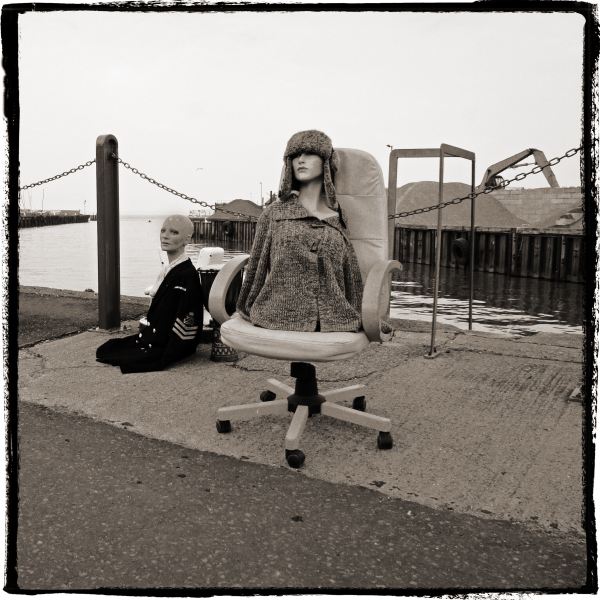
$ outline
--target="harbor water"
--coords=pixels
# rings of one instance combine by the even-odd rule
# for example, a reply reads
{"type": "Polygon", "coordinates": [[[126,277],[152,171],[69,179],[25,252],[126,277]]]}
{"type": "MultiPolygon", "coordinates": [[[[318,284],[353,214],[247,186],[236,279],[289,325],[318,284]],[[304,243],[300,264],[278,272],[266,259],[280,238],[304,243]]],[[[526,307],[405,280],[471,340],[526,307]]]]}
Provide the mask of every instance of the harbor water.
{"type": "MultiPolygon", "coordinates": [[[[525,336],[537,332],[578,333],[582,331],[584,285],[529,278],[518,278],[476,271],[474,279],[473,330],[525,336]]],[[[98,290],[96,222],[19,229],[19,285],[50,287],[82,291],[87,289],[98,290]]],[[[121,295],[143,296],[145,288],[152,284],[166,257],[159,247],[159,232],[164,217],[123,217],[120,221],[120,271],[121,295]]],[[[433,279],[434,271],[431,265],[403,264],[403,271],[393,279],[391,304],[391,317],[431,322],[433,279]]],[[[441,268],[437,323],[445,323],[464,329],[468,327],[468,270],[441,268]]],[[[188,255],[195,261],[199,251],[205,244],[190,244],[187,248],[188,255]]],[[[247,250],[233,244],[225,248],[226,258],[247,250]]]]}
{"type": "MultiPolygon", "coordinates": [[[[530,335],[538,332],[557,333],[582,333],[584,288],[582,284],[521,277],[510,277],[498,274],[474,271],[474,296],[472,308],[473,330],[512,335],[530,335]]],[[[403,265],[403,272],[392,281],[391,315],[396,318],[431,322],[432,313],[435,267],[431,265],[408,263],[403,265]]],[[[440,279],[437,312],[437,322],[452,325],[462,329],[468,329],[469,295],[469,273],[467,269],[440,268],[440,279]]]]}

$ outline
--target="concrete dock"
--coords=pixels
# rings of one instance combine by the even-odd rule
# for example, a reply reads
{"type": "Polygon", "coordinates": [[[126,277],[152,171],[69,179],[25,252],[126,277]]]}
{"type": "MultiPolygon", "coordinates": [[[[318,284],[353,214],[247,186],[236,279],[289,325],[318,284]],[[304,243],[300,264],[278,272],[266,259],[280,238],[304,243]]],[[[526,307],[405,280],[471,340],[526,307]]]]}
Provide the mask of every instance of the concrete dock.
{"type": "Polygon", "coordinates": [[[117,368],[95,362],[95,348],[110,337],[134,332],[137,323],[127,321],[121,334],[91,330],[22,347],[19,356],[19,401],[23,407],[43,407],[63,416],[71,415],[195,451],[232,458],[241,470],[253,463],[309,485],[311,480],[369,490],[386,498],[415,503],[428,511],[514,525],[534,535],[560,536],[579,548],[576,572],[585,570],[585,532],[582,525],[582,432],[583,404],[570,397],[582,378],[582,335],[540,334],[524,337],[510,337],[440,328],[437,335],[438,357],[426,359],[430,336],[428,323],[398,322],[395,337],[388,343],[373,344],[358,356],[345,362],[316,365],[321,389],[362,383],[366,385],[367,411],[392,419],[393,449],[377,450],[375,432],[319,416],[310,419],[300,443],[307,461],[297,472],[286,465],[283,442],[290,419],[286,416],[234,422],[231,433],[219,434],[214,426],[217,407],[255,401],[271,376],[292,385],[288,363],[243,354],[236,363],[211,363],[209,344],[200,344],[196,355],[163,372],[122,375],[117,368]]]}

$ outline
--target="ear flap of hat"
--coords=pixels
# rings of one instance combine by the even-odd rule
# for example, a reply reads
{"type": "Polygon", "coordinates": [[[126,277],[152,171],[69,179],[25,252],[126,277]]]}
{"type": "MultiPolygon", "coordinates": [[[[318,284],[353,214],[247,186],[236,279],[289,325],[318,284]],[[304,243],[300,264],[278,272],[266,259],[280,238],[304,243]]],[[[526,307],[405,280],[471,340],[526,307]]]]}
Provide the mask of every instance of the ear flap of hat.
{"type": "Polygon", "coordinates": [[[332,161],[325,161],[323,167],[323,185],[326,197],[326,202],[329,208],[333,210],[337,210],[338,206],[338,201],[337,203],[335,188],[332,175],[332,161]]]}
{"type": "Polygon", "coordinates": [[[332,150],[329,161],[331,166],[332,171],[332,175],[336,175],[335,174],[339,169],[340,161],[338,153],[333,148],[332,150]]]}
{"type": "Polygon", "coordinates": [[[291,157],[287,157],[285,160],[279,187],[279,199],[285,200],[288,196],[292,190],[292,180],[293,174],[292,161],[291,157]]]}

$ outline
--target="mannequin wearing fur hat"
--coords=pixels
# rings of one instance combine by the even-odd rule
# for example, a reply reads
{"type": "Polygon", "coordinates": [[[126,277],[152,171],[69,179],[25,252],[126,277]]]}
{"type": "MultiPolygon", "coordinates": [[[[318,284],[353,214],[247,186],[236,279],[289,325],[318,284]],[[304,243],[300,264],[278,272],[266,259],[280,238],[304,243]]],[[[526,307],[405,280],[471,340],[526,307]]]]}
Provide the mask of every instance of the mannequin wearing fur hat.
{"type": "Polygon", "coordinates": [[[255,238],[237,305],[238,313],[255,325],[271,329],[294,331],[358,331],[361,326],[360,309],[362,298],[362,281],[357,259],[351,242],[348,237],[342,211],[336,199],[333,177],[337,168],[337,157],[330,138],[320,131],[310,130],[294,134],[288,142],[284,155],[284,169],[278,200],[267,206],[258,221],[255,238]]]}

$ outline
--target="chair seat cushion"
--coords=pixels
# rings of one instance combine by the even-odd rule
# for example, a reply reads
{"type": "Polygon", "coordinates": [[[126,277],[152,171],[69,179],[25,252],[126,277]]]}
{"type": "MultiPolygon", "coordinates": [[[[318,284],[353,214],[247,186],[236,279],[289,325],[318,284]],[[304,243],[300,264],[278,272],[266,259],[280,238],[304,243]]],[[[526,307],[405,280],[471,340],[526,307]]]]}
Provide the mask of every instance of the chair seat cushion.
{"type": "Polygon", "coordinates": [[[349,358],[364,349],[370,343],[364,332],[301,332],[267,329],[255,326],[241,317],[236,313],[233,317],[221,325],[221,337],[223,342],[229,346],[241,351],[269,358],[284,360],[314,362],[334,361],[349,358]]]}

